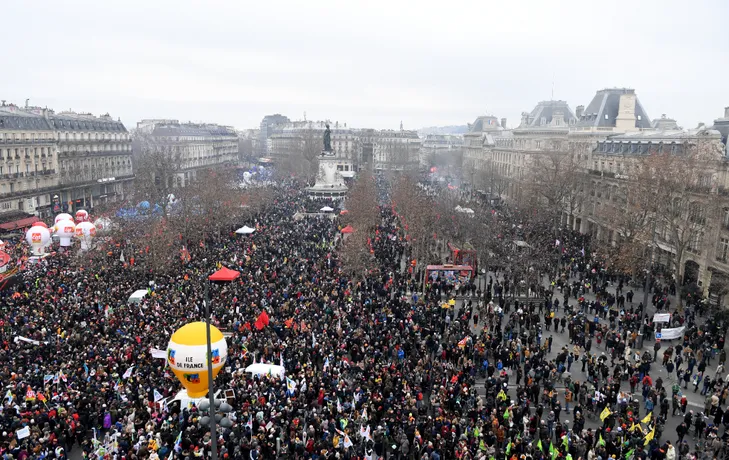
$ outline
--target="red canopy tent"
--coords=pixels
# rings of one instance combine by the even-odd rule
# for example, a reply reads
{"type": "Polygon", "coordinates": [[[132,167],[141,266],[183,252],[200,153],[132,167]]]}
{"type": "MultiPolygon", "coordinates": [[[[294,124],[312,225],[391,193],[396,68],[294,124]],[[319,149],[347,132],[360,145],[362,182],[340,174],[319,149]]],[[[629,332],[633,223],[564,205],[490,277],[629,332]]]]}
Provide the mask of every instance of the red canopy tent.
{"type": "Polygon", "coordinates": [[[342,229],[341,232],[341,233],[345,234],[349,234],[354,232],[354,228],[350,225],[348,225],[342,229]]]}
{"type": "Polygon", "coordinates": [[[228,282],[232,281],[236,279],[240,276],[240,271],[232,270],[224,267],[210,275],[208,279],[213,282],[228,282]]]}

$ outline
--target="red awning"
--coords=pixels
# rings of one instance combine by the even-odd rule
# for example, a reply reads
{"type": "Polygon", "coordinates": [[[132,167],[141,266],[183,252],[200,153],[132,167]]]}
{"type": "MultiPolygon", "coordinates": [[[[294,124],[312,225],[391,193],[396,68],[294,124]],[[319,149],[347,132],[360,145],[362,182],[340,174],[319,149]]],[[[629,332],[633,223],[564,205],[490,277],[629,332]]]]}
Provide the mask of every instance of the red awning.
{"type": "Polygon", "coordinates": [[[30,217],[2,224],[0,224],[0,229],[9,231],[26,228],[30,227],[35,222],[39,221],[39,217],[30,217]]]}
{"type": "Polygon", "coordinates": [[[210,275],[208,279],[211,281],[232,281],[240,276],[240,271],[232,270],[224,267],[210,275]]]}
{"type": "Polygon", "coordinates": [[[354,228],[350,225],[348,225],[342,229],[341,232],[341,233],[346,234],[352,233],[354,232],[354,228]]]}

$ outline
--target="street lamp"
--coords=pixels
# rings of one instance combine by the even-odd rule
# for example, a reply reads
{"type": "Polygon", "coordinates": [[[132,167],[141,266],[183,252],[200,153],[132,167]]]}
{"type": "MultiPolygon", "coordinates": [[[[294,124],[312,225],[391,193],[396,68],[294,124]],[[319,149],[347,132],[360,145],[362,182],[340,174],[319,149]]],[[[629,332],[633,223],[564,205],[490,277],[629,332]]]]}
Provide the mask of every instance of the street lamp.
{"type": "MultiPolygon", "coordinates": [[[[205,411],[204,407],[208,408],[208,414],[211,438],[211,460],[217,460],[217,443],[216,420],[215,407],[216,409],[216,401],[214,397],[214,388],[210,322],[210,309],[209,288],[210,282],[231,282],[240,276],[240,272],[223,267],[208,277],[205,283],[204,290],[205,317],[206,327],[206,334],[208,381],[208,399],[207,404],[201,403],[200,408],[205,411]]],[[[221,427],[224,426],[222,420],[228,420],[221,417],[221,427]]],[[[218,407],[222,406],[218,400],[218,407]]],[[[202,417],[201,423],[204,421],[202,417]]]]}

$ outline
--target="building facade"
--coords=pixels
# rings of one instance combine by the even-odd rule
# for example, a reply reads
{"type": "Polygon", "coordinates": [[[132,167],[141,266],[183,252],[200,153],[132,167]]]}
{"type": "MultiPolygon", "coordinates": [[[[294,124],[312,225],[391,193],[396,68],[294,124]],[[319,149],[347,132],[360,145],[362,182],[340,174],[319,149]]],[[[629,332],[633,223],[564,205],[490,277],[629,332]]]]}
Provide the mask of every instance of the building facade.
{"type": "Polygon", "coordinates": [[[125,188],[129,187],[133,178],[131,158],[131,143],[129,134],[123,124],[106,115],[100,117],[72,112],[63,112],[56,114],[53,110],[34,107],[19,107],[11,104],[0,106],[0,200],[0,220],[9,221],[15,215],[21,217],[29,214],[44,217],[60,212],[73,212],[79,208],[92,209],[96,204],[123,199],[125,188]]]}
{"type": "Polygon", "coordinates": [[[269,154],[269,140],[271,136],[279,132],[283,127],[291,122],[288,117],[280,114],[266,115],[261,121],[260,128],[258,133],[259,137],[257,155],[260,157],[267,157],[269,154]]]}
{"type": "Polygon", "coordinates": [[[398,131],[392,130],[385,130],[377,131],[373,138],[373,171],[378,172],[414,172],[418,170],[420,162],[420,154],[422,143],[416,131],[412,131],[402,129],[398,131]]]}
{"type": "Polygon", "coordinates": [[[173,181],[171,187],[183,187],[196,179],[199,172],[204,170],[215,169],[238,163],[239,149],[238,135],[233,128],[214,124],[180,123],[176,120],[144,120],[138,123],[139,143],[137,147],[139,155],[152,154],[163,149],[170,149],[174,151],[176,164],[171,168],[172,174],[164,180],[173,181]]]}
{"type": "Polygon", "coordinates": [[[428,134],[422,141],[420,164],[426,166],[433,162],[431,160],[439,157],[447,157],[461,154],[463,150],[463,135],[433,134],[428,134]]]}
{"type": "Polygon", "coordinates": [[[3,104],[0,108],[0,221],[11,222],[32,215],[46,216],[50,213],[54,196],[58,190],[59,178],[58,169],[57,138],[47,116],[11,105],[3,104]]]}
{"type": "Polygon", "coordinates": [[[709,161],[701,162],[701,171],[695,171],[697,182],[696,190],[691,195],[692,209],[702,214],[695,219],[687,215],[680,218],[680,222],[692,222],[690,239],[679,254],[670,229],[663,224],[656,226],[653,240],[655,244],[653,264],[669,273],[674,265],[674,258],[681,258],[675,264],[679,269],[673,273],[677,280],[686,283],[697,282],[708,294],[712,281],[718,278],[729,280],[729,162],[727,158],[725,141],[719,131],[708,127],[689,130],[648,131],[617,134],[597,143],[585,172],[589,178],[589,185],[586,189],[582,211],[575,220],[572,228],[588,234],[604,245],[614,245],[622,238],[621,231],[610,217],[621,211],[631,181],[636,180],[636,165],[647,155],[660,152],[680,157],[691,151],[698,151],[709,161]]]}
{"type": "Polygon", "coordinates": [[[88,114],[69,112],[63,112],[56,114],[52,113],[47,117],[57,137],[58,149],[59,181],[58,200],[62,211],[72,211],[78,208],[90,209],[100,203],[112,202],[124,199],[125,192],[131,187],[134,178],[132,160],[132,144],[130,135],[121,121],[114,120],[108,115],[98,117],[88,114]]]}

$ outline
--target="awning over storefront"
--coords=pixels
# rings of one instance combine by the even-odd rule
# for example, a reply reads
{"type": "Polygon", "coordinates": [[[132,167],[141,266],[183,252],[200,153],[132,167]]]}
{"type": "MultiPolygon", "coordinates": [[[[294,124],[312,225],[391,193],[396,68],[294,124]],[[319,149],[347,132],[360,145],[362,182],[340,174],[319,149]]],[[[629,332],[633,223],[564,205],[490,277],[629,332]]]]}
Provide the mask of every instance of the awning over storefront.
{"type": "Polygon", "coordinates": [[[0,224],[0,230],[10,231],[30,227],[34,223],[40,219],[37,217],[29,217],[14,221],[0,224]]]}

